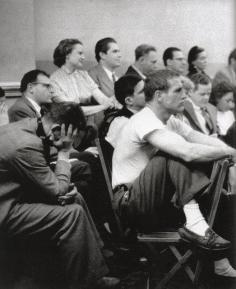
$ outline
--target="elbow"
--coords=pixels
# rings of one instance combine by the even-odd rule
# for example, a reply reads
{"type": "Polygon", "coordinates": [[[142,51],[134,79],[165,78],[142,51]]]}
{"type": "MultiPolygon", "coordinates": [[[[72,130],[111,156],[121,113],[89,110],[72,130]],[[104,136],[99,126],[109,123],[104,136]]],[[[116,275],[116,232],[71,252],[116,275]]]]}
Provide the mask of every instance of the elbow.
{"type": "Polygon", "coordinates": [[[196,156],[193,150],[194,149],[190,149],[188,150],[183,154],[182,159],[186,162],[191,162],[195,160],[196,158],[196,156]]]}

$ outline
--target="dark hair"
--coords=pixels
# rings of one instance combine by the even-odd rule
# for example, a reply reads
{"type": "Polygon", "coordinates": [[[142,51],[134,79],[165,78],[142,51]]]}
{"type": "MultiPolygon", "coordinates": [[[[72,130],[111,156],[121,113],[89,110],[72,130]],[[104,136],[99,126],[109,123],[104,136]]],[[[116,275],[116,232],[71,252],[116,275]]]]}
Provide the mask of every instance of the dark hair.
{"type": "Polygon", "coordinates": [[[202,85],[207,85],[212,82],[211,81],[211,80],[209,76],[203,73],[196,73],[191,75],[190,74],[189,79],[194,83],[194,87],[195,91],[197,89],[199,84],[202,85]]]}
{"type": "Polygon", "coordinates": [[[235,59],[236,61],[236,49],[235,49],[232,51],[231,52],[229,55],[228,60],[229,65],[231,61],[231,59],[235,59]]]}
{"type": "Polygon", "coordinates": [[[154,94],[156,90],[166,91],[169,87],[169,83],[168,81],[172,79],[181,76],[177,73],[169,70],[163,69],[164,70],[159,70],[149,75],[149,77],[145,80],[145,84],[144,88],[145,98],[146,102],[147,102],[153,99],[154,94]]]}
{"type": "Polygon", "coordinates": [[[98,62],[99,62],[101,58],[100,56],[100,52],[107,53],[107,52],[109,49],[109,44],[112,43],[117,43],[115,39],[108,37],[106,38],[104,38],[98,41],[95,46],[95,57],[97,61],[98,62]]]}
{"type": "Polygon", "coordinates": [[[0,88],[0,98],[5,96],[5,92],[2,88],[1,86],[0,88]]]}
{"type": "Polygon", "coordinates": [[[188,67],[189,73],[195,73],[196,71],[195,66],[194,68],[193,62],[197,59],[199,54],[205,51],[205,49],[197,46],[193,46],[189,51],[188,55],[188,59],[189,69],[188,67]]]}
{"type": "Polygon", "coordinates": [[[44,104],[42,108],[44,112],[43,115],[50,119],[53,123],[56,123],[60,125],[64,123],[67,129],[70,124],[72,124],[73,128],[77,128],[79,132],[79,130],[84,130],[86,127],[86,120],[83,112],[79,104],[72,102],[62,102],[58,103],[50,103],[44,104]]]}
{"type": "Polygon", "coordinates": [[[37,70],[32,70],[24,74],[24,75],[21,81],[20,88],[21,93],[25,92],[29,83],[32,83],[37,81],[38,74],[39,75],[43,75],[47,77],[49,77],[49,75],[44,71],[36,69],[37,70]]]}
{"type": "Polygon", "coordinates": [[[169,59],[173,59],[173,53],[176,51],[181,51],[179,48],[175,47],[169,47],[164,51],[163,56],[163,61],[165,66],[167,66],[167,60],[169,59]]]}
{"type": "Polygon", "coordinates": [[[135,50],[135,59],[136,61],[141,57],[147,54],[151,51],[152,51],[156,52],[156,48],[153,46],[146,44],[142,44],[138,46],[135,50]]]}
{"type": "Polygon", "coordinates": [[[131,75],[127,74],[120,78],[119,79],[119,80],[115,82],[114,88],[115,94],[116,99],[123,105],[125,106],[126,105],[125,100],[126,97],[131,96],[133,95],[135,86],[143,79],[140,77],[135,75],[131,75]]]}
{"type": "Polygon", "coordinates": [[[53,54],[53,58],[54,60],[53,62],[56,66],[61,67],[64,63],[65,65],[66,57],[67,55],[71,53],[74,47],[74,45],[78,44],[83,45],[81,41],[77,39],[63,39],[65,40],[61,40],[58,45],[55,49],[53,54]]]}
{"type": "Polygon", "coordinates": [[[213,87],[212,90],[209,102],[215,105],[217,104],[217,100],[221,99],[224,95],[230,92],[234,93],[234,89],[232,85],[229,83],[225,81],[221,82],[220,82],[213,87]]]}

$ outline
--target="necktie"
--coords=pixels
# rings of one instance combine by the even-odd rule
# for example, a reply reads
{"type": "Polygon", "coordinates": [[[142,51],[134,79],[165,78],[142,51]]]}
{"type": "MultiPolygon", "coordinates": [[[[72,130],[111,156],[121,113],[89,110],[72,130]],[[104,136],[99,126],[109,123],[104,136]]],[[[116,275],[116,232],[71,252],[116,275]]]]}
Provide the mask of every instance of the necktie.
{"type": "Polygon", "coordinates": [[[206,126],[209,131],[210,134],[213,133],[213,126],[212,121],[206,107],[202,107],[204,108],[201,108],[201,113],[204,118],[206,122],[206,126]]]}

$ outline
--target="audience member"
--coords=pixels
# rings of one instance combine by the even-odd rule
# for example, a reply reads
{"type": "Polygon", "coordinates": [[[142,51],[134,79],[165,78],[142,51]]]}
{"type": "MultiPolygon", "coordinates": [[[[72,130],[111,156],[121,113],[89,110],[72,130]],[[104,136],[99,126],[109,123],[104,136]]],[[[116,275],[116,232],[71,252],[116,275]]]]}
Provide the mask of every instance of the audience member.
{"type": "Polygon", "coordinates": [[[188,66],[189,64],[188,71],[188,77],[194,74],[199,73],[206,74],[205,71],[207,64],[207,56],[206,51],[202,48],[197,46],[193,46],[190,50],[188,54],[188,66]]]}
{"type": "Polygon", "coordinates": [[[20,90],[23,96],[16,100],[16,102],[10,107],[8,112],[9,116],[10,122],[14,122],[26,117],[34,118],[37,117],[41,117],[41,107],[43,104],[52,102],[52,98],[53,96],[52,91],[52,87],[50,83],[49,75],[45,71],[37,70],[32,70],[26,73],[23,77],[21,81],[20,90]]]}
{"type": "Polygon", "coordinates": [[[212,88],[211,81],[207,75],[199,73],[190,75],[190,79],[194,85],[193,89],[189,91],[188,95],[189,95],[184,104],[185,109],[184,110],[184,114],[186,122],[194,129],[206,134],[210,135],[218,133],[217,120],[217,111],[216,107],[209,103],[209,100],[212,88]]]}
{"type": "Polygon", "coordinates": [[[101,284],[117,285],[118,279],[101,278],[108,272],[100,250],[102,244],[87,208],[82,198],[70,184],[70,169],[69,154],[75,135],[85,128],[85,118],[78,104],[67,103],[52,103],[47,105],[47,110],[41,120],[27,118],[0,128],[1,143],[0,148],[2,155],[0,162],[0,205],[1,209],[0,220],[3,231],[13,237],[20,237],[29,238],[35,236],[42,237],[53,243],[57,247],[70,288],[87,288],[99,279],[101,284]],[[54,173],[48,165],[47,152],[50,145],[55,145],[59,151],[54,173]],[[60,138],[55,140],[52,130],[55,125],[60,126],[61,130],[60,138]]]}
{"type": "Polygon", "coordinates": [[[157,70],[157,66],[158,62],[157,57],[157,52],[155,47],[147,44],[140,44],[135,50],[135,63],[128,67],[128,69],[125,74],[134,74],[140,77],[144,80],[145,80],[147,75],[157,70]]]}
{"type": "Polygon", "coordinates": [[[235,90],[236,84],[236,49],[235,49],[229,54],[228,61],[228,65],[224,68],[218,71],[215,76],[213,80],[213,87],[217,85],[218,83],[223,82],[227,82],[233,86],[235,90]]]}
{"type": "Polygon", "coordinates": [[[209,185],[209,179],[204,171],[205,163],[231,154],[236,161],[236,151],[216,138],[209,137],[192,129],[181,121],[175,118],[173,114],[183,112],[185,96],[181,79],[178,74],[168,70],[159,70],[146,80],[144,89],[146,101],[146,107],[132,117],[123,129],[114,151],[113,159],[112,182],[115,193],[114,202],[118,214],[125,225],[132,226],[144,230],[155,229],[159,221],[166,217],[162,209],[163,203],[168,202],[172,199],[177,207],[182,207],[186,218],[186,225],[178,231],[182,238],[208,250],[220,250],[228,247],[230,243],[216,234],[208,225],[201,212],[197,201],[209,185]]]}
{"type": "Polygon", "coordinates": [[[183,53],[179,48],[175,47],[169,47],[164,51],[163,56],[163,62],[165,67],[169,70],[179,73],[180,75],[184,75],[186,71],[186,59],[183,53]]]}
{"type": "Polygon", "coordinates": [[[89,71],[89,73],[92,78],[104,94],[109,97],[114,97],[114,83],[118,78],[116,74],[115,75],[115,71],[121,64],[121,55],[120,50],[116,41],[112,38],[107,37],[100,40],[96,43],[95,50],[95,56],[98,64],[89,71]]]}
{"type": "Polygon", "coordinates": [[[234,97],[234,91],[232,85],[226,82],[220,82],[222,83],[218,83],[215,87],[213,87],[210,99],[210,103],[211,103],[216,106],[217,110],[217,123],[219,130],[219,135],[224,136],[229,128],[233,123],[235,121],[235,117],[233,111],[235,106],[234,97]]]}
{"type": "Polygon", "coordinates": [[[54,88],[55,94],[54,101],[58,102],[63,101],[73,101],[81,104],[83,110],[86,116],[88,115],[92,115],[105,110],[110,107],[114,107],[113,101],[104,95],[93,80],[86,71],[81,70],[83,66],[83,63],[85,58],[83,50],[83,46],[82,42],[77,39],[64,39],[59,43],[54,52],[53,59],[54,57],[54,64],[60,68],[51,74],[51,82],[54,88]],[[92,105],[93,98],[98,104],[92,105]]]}
{"type": "Polygon", "coordinates": [[[0,86],[0,126],[4,125],[8,123],[9,123],[8,112],[8,107],[6,103],[5,102],[5,92],[0,86]]]}
{"type": "Polygon", "coordinates": [[[135,75],[125,75],[119,79],[115,84],[115,95],[118,101],[123,105],[122,109],[115,113],[110,121],[106,123],[106,127],[107,133],[105,138],[114,148],[120,135],[122,129],[127,122],[130,117],[134,114],[140,110],[145,106],[144,91],[144,81],[139,77],[135,75]]]}

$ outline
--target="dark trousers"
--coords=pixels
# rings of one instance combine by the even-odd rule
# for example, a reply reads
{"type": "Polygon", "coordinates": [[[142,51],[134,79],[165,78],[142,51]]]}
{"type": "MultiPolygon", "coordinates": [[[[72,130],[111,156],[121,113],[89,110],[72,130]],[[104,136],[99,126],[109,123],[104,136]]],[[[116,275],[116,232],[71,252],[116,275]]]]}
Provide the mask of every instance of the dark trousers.
{"type": "Polygon", "coordinates": [[[123,222],[129,225],[134,226],[140,230],[154,230],[163,218],[170,218],[164,208],[166,204],[174,203],[177,208],[182,207],[191,200],[198,197],[208,186],[210,181],[205,172],[201,171],[198,164],[188,163],[163,153],[159,153],[151,159],[145,168],[135,180],[132,184],[127,185],[129,189],[127,193],[123,190],[119,190],[115,193],[114,200],[117,211],[123,222]]]}
{"type": "Polygon", "coordinates": [[[48,240],[57,247],[61,261],[62,267],[65,271],[66,278],[70,288],[88,288],[93,285],[95,281],[105,275],[108,271],[101,253],[102,242],[100,239],[86,205],[82,197],[78,195],[76,203],[64,206],[43,204],[41,203],[16,203],[12,208],[4,225],[4,231],[11,237],[32,238],[36,237],[48,240]]]}

